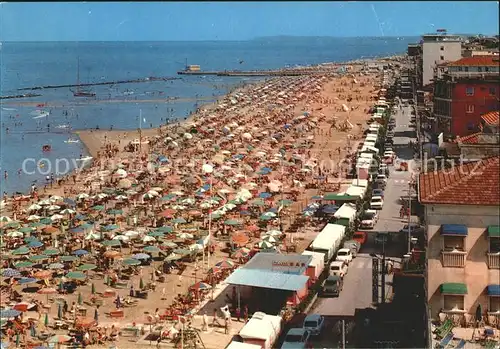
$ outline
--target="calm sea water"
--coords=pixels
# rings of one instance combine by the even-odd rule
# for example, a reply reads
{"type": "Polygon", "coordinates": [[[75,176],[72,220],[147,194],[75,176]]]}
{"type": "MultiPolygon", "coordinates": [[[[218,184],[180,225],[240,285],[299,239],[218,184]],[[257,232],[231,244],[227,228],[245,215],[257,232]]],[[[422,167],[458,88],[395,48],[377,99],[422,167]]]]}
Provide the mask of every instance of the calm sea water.
{"type": "MultiPolygon", "coordinates": [[[[187,64],[199,64],[202,70],[232,70],[273,69],[291,65],[308,65],[403,53],[408,43],[416,38],[297,38],[283,37],[237,42],[79,42],[3,43],[0,52],[0,92],[2,96],[19,94],[18,88],[46,85],[71,84],[76,82],[78,73],[80,82],[108,81],[152,77],[181,77],[175,74],[187,64]]],[[[40,97],[1,101],[0,166],[1,170],[0,187],[1,192],[26,191],[34,181],[41,185],[50,166],[39,168],[28,162],[25,169],[36,173],[17,173],[27,158],[37,161],[47,157],[54,172],[57,158],[73,159],[87,153],[81,143],[64,143],[71,136],[64,125],[76,129],[93,128],[98,126],[102,129],[135,129],[139,127],[139,114],[142,109],[142,128],[155,127],[169,119],[185,118],[198,105],[212,101],[239,85],[257,80],[250,78],[217,77],[211,76],[182,76],[179,80],[97,86],[91,88],[97,95],[95,99],[75,98],[69,88],[47,89],[30,92],[41,93],[40,97]],[[53,147],[51,153],[42,153],[43,144],[49,144],[53,147]],[[40,110],[50,112],[49,117],[35,118],[40,110]],[[48,107],[38,107],[25,102],[48,103],[48,107]],[[166,101],[166,97],[178,97],[179,101],[166,101]],[[4,179],[4,171],[8,171],[8,179],[4,179]]]]}

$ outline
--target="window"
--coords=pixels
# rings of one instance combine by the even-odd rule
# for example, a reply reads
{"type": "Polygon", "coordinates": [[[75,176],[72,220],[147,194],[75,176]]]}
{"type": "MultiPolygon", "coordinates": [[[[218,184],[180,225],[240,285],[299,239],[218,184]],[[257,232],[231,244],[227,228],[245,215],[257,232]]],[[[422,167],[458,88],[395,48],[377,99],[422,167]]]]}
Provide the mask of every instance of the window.
{"type": "Polygon", "coordinates": [[[463,71],[463,68],[462,67],[458,67],[458,71],[461,72],[463,71]]]}
{"type": "Polygon", "coordinates": [[[467,72],[469,71],[469,68],[468,67],[464,67],[464,71],[467,72]]]}
{"type": "Polygon", "coordinates": [[[477,70],[478,68],[478,72],[482,72],[482,67],[478,67],[477,70]]]}
{"type": "Polygon", "coordinates": [[[466,107],[466,113],[474,113],[474,109],[475,109],[473,104],[468,104],[466,107]]]}
{"type": "Polygon", "coordinates": [[[491,297],[491,296],[489,297],[490,303],[489,311],[492,312],[496,312],[500,311],[500,297],[491,297]]]}
{"type": "Polygon", "coordinates": [[[467,128],[470,132],[471,131],[475,129],[475,124],[472,122],[468,122],[467,124],[467,128]]]}
{"type": "Polygon", "coordinates": [[[444,310],[464,310],[464,296],[462,295],[443,295],[444,299],[444,310]]]}
{"type": "Polygon", "coordinates": [[[489,67],[485,67],[485,72],[489,72],[489,67]]]}
{"type": "Polygon", "coordinates": [[[443,249],[446,251],[451,251],[456,250],[461,251],[465,251],[465,238],[462,236],[443,235],[443,249]]]}
{"type": "Polygon", "coordinates": [[[444,60],[444,56],[440,56],[440,60],[444,61],[442,60],[444,60]]]}
{"type": "Polygon", "coordinates": [[[489,90],[489,95],[492,96],[496,95],[496,88],[494,87],[490,87],[489,90]]]}
{"type": "Polygon", "coordinates": [[[473,96],[474,94],[474,87],[466,87],[466,95],[469,96],[473,96]]]}

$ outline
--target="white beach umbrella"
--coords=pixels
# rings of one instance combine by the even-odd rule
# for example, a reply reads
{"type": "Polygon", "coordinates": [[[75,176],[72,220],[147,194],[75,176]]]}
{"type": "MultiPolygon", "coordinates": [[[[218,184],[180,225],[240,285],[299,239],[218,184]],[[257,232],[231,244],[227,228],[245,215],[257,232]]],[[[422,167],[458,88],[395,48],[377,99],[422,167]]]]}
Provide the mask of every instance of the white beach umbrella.
{"type": "Polygon", "coordinates": [[[188,233],[181,233],[177,234],[177,237],[181,239],[192,239],[193,237],[193,235],[188,233]]]}
{"type": "Polygon", "coordinates": [[[277,236],[281,235],[282,233],[281,231],[277,230],[270,230],[265,233],[261,235],[277,236]]]}
{"type": "Polygon", "coordinates": [[[128,230],[130,231],[126,231],[122,234],[125,236],[132,238],[134,238],[140,235],[140,233],[136,231],[128,230]]]}
{"type": "Polygon", "coordinates": [[[117,240],[126,242],[130,240],[131,239],[127,236],[123,235],[118,235],[114,237],[113,236],[113,240],[117,240]]]}
{"type": "Polygon", "coordinates": [[[60,214],[55,214],[50,217],[52,221],[56,221],[64,218],[64,216],[60,214]]]}
{"type": "Polygon", "coordinates": [[[23,237],[24,234],[22,232],[16,231],[11,231],[6,234],[7,237],[23,237]]]}
{"type": "Polygon", "coordinates": [[[41,219],[41,216],[35,215],[32,215],[28,216],[27,220],[32,221],[36,221],[41,219]]]}
{"type": "Polygon", "coordinates": [[[147,235],[143,237],[142,241],[145,242],[154,242],[157,240],[154,237],[147,235]]]}
{"type": "Polygon", "coordinates": [[[44,206],[51,205],[51,201],[47,199],[45,199],[40,201],[39,200],[38,204],[44,206]]]}
{"type": "Polygon", "coordinates": [[[200,208],[205,209],[207,209],[213,206],[213,204],[209,202],[203,202],[200,204],[200,208]]]}
{"type": "Polygon", "coordinates": [[[48,199],[52,202],[62,201],[64,199],[60,196],[54,195],[52,196],[48,199]]]}
{"type": "Polygon", "coordinates": [[[276,243],[277,241],[275,237],[270,235],[265,235],[260,238],[264,241],[268,241],[272,243],[276,243]]]}
{"type": "Polygon", "coordinates": [[[76,198],[80,200],[89,198],[90,196],[86,193],[81,193],[77,195],[76,198]]]}
{"type": "Polygon", "coordinates": [[[38,210],[42,208],[42,206],[35,203],[35,204],[30,205],[27,210],[30,211],[34,211],[38,210]]]}
{"type": "Polygon", "coordinates": [[[101,193],[97,194],[91,197],[94,199],[103,199],[107,197],[108,197],[108,195],[104,193],[101,193]]]}
{"type": "Polygon", "coordinates": [[[266,249],[271,248],[274,246],[271,242],[265,240],[258,242],[258,247],[262,249],[266,249]]]}
{"type": "Polygon", "coordinates": [[[51,205],[46,208],[51,211],[59,210],[61,207],[57,205],[51,205]]]}
{"type": "Polygon", "coordinates": [[[125,195],[118,195],[114,198],[117,200],[125,200],[129,198],[125,195]]]}
{"type": "Polygon", "coordinates": [[[123,178],[127,177],[128,174],[125,170],[121,169],[117,169],[113,175],[113,177],[123,178]]]}
{"type": "Polygon", "coordinates": [[[76,213],[76,211],[72,209],[67,208],[59,212],[62,214],[72,214],[76,213]]]}
{"type": "Polygon", "coordinates": [[[193,135],[190,133],[184,133],[184,135],[183,135],[185,139],[189,139],[188,140],[193,138],[193,135]]]}
{"type": "Polygon", "coordinates": [[[187,207],[183,205],[172,205],[171,208],[177,210],[185,210],[187,207]]]}
{"type": "Polygon", "coordinates": [[[172,194],[179,196],[185,195],[184,194],[182,191],[178,190],[174,191],[172,191],[172,194]]]}
{"type": "Polygon", "coordinates": [[[156,196],[149,193],[145,193],[147,194],[143,194],[142,198],[147,200],[154,199],[156,196]]]}
{"type": "Polygon", "coordinates": [[[85,236],[85,240],[100,240],[100,238],[101,238],[99,234],[94,233],[90,233],[85,236]]]}
{"type": "Polygon", "coordinates": [[[184,199],[180,202],[186,205],[191,205],[197,202],[196,201],[196,200],[192,198],[188,198],[184,199]]]}
{"type": "Polygon", "coordinates": [[[152,190],[152,189],[147,192],[147,193],[154,196],[158,196],[160,195],[156,190],[152,190]]]}

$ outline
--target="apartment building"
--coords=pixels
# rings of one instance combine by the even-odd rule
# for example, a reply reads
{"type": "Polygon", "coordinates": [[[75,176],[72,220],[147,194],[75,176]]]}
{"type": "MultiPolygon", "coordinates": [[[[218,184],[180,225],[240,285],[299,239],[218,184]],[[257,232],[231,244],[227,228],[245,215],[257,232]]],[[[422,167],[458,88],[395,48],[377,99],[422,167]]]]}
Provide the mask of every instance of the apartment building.
{"type": "Polygon", "coordinates": [[[439,33],[422,35],[422,51],[421,60],[422,78],[421,87],[431,83],[434,77],[434,70],[437,65],[447,62],[456,61],[462,57],[462,38],[455,35],[449,35],[444,32],[439,33]]]}
{"type": "Polygon", "coordinates": [[[425,216],[427,243],[427,270],[426,285],[431,316],[436,319],[440,312],[457,315],[475,314],[479,303],[485,311],[485,316],[500,320],[500,220],[499,216],[500,194],[500,157],[494,157],[436,172],[422,173],[419,177],[419,199],[425,208],[425,216]]]}
{"type": "Polygon", "coordinates": [[[440,65],[436,67],[434,84],[433,113],[436,118],[435,131],[456,136],[466,136],[478,132],[481,125],[481,116],[491,111],[499,110],[500,104],[500,87],[499,56],[488,55],[490,56],[474,56],[460,59],[454,62],[440,65]]]}

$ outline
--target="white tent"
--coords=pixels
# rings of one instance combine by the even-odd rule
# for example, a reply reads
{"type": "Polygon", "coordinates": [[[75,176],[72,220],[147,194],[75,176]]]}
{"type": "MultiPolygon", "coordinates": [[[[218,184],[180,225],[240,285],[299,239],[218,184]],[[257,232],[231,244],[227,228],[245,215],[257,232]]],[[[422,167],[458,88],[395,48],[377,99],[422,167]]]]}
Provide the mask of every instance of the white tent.
{"type": "Polygon", "coordinates": [[[335,212],[334,216],[335,218],[340,219],[344,218],[345,219],[349,219],[349,221],[353,221],[355,217],[357,212],[356,209],[356,205],[351,203],[345,203],[335,212]]]}
{"type": "Polygon", "coordinates": [[[357,186],[352,185],[346,190],[346,194],[349,195],[353,196],[364,197],[365,194],[367,190],[367,187],[357,186]]]}

